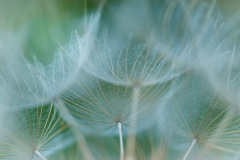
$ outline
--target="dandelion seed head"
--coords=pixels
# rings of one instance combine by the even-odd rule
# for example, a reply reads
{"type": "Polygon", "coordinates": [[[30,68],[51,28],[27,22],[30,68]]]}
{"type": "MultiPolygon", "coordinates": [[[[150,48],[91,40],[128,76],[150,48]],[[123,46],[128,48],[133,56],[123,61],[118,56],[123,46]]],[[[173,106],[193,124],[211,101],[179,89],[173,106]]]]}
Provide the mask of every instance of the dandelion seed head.
{"type": "MultiPolygon", "coordinates": [[[[69,44],[65,46],[60,44],[50,65],[41,64],[35,57],[32,63],[14,49],[5,49],[1,45],[0,65],[0,159],[38,159],[43,156],[50,160],[58,159],[62,160],[69,159],[75,160],[80,159],[119,159],[152,159],[231,159],[239,157],[239,90],[239,69],[237,56],[238,48],[237,35],[229,35],[231,26],[223,23],[222,16],[215,7],[216,1],[211,4],[199,1],[181,1],[133,0],[135,1],[107,2],[102,13],[102,5],[92,17],[85,16],[84,25],[86,32],[83,36],[73,33],[69,44]]],[[[238,33],[234,31],[230,34],[238,33]]]]}
{"type": "Polygon", "coordinates": [[[103,135],[114,134],[118,133],[117,127],[119,122],[121,122],[124,133],[122,134],[126,134],[129,126],[136,117],[139,122],[139,132],[145,128],[150,127],[150,121],[154,120],[152,113],[157,110],[162,101],[169,98],[171,94],[169,91],[169,85],[168,83],[161,85],[155,85],[143,87],[139,90],[139,98],[137,103],[138,107],[136,113],[132,113],[132,109],[136,102],[133,101],[134,95],[134,89],[130,87],[126,86],[121,86],[113,84],[108,83],[91,75],[84,75],[82,71],[79,79],[76,79],[75,85],[69,88],[61,97],[64,102],[69,110],[69,111],[75,118],[75,119],[81,127],[83,132],[89,133],[93,133],[94,130],[98,130],[98,133],[103,133],[103,135]],[[145,122],[149,121],[149,123],[145,122]]]}

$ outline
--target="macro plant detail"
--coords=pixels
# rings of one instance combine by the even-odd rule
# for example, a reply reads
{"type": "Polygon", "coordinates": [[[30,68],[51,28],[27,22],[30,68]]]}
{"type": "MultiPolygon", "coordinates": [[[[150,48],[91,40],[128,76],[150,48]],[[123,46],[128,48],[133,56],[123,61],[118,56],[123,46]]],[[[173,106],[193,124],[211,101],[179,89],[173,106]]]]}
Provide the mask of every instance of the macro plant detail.
{"type": "MultiPolygon", "coordinates": [[[[209,81],[206,77],[204,73],[194,71],[193,72],[189,72],[187,76],[189,80],[186,83],[183,89],[179,90],[179,93],[175,94],[170,103],[171,107],[170,112],[173,124],[180,133],[175,134],[176,137],[182,136],[187,141],[193,141],[183,159],[187,159],[187,158],[192,151],[196,144],[200,148],[207,148],[211,150],[217,149],[222,151],[220,152],[238,153],[239,126],[239,114],[237,106],[232,102],[224,98],[224,93],[220,93],[222,92],[209,87],[209,81]],[[205,76],[199,76],[200,73],[205,76]]],[[[175,143],[181,143],[178,139],[173,138],[175,143]]]]}
{"type": "Polygon", "coordinates": [[[4,115],[0,116],[4,119],[4,125],[2,121],[1,128],[1,138],[0,142],[1,144],[0,155],[5,159],[36,159],[38,158],[43,160],[47,160],[41,153],[45,151],[51,150],[54,146],[52,141],[58,142],[54,145],[60,145],[61,147],[61,142],[59,142],[59,138],[68,134],[63,132],[69,127],[61,120],[61,118],[56,111],[55,112],[52,104],[48,106],[42,106],[34,108],[28,109],[28,108],[15,111],[10,111],[4,115]]]}
{"type": "MultiPolygon", "coordinates": [[[[239,146],[240,148],[239,73],[238,20],[239,12],[235,13],[232,17],[228,17],[222,9],[220,0],[205,1],[195,0],[141,0],[125,1],[63,0],[36,1],[25,3],[30,8],[25,8],[23,13],[19,13],[20,9],[12,13],[0,6],[0,159],[7,160],[123,160],[195,160],[224,159],[236,160],[240,158],[239,146]],[[9,14],[10,19],[4,14],[9,14]],[[18,14],[24,17],[19,18],[18,14]]],[[[15,8],[10,4],[19,4],[14,0],[2,4],[15,8]]]]}

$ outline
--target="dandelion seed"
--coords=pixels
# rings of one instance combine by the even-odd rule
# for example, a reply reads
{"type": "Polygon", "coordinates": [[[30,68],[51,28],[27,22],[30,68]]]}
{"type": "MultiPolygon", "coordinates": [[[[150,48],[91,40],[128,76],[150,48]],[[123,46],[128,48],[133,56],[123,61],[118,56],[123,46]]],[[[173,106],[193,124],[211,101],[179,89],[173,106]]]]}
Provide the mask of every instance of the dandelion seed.
{"type": "Polygon", "coordinates": [[[61,118],[55,110],[52,105],[48,106],[41,106],[36,108],[28,109],[29,108],[8,112],[2,117],[4,120],[1,125],[0,142],[0,155],[7,159],[11,160],[16,159],[32,160],[37,158],[43,160],[48,159],[41,153],[47,152],[56,146],[62,144],[59,140],[62,136],[66,136],[68,134],[62,134],[68,127],[67,125],[61,126],[60,124],[61,118]]]}
{"type": "Polygon", "coordinates": [[[77,139],[79,146],[81,146],[82,151],[86,159],[90,159],[90,154],[88,150],[82,134],[80,130],[78,129],[78,125],[72,120],[71,116],[59,97],[68,85],[71,85],[72,81],[81,69],[82,62],[84,61],[87,49],[95,35],[95,31],[97,28],[98,20],[100,15],[98,12],[95,17],[92,17],[91,22],[89,26],[85,36],[83,38],[77,37],[69,46],[65,48],[61,47],[60,51],[53,64],[47,67],[43,66],[35,59],[35,64],[31,64],[23,57],[21,57],[22,61],[12,61],[6,57],[3,49],[1,56],[3,56],[6,61],[6,71],[1,71],[1,81],[4,87],[5,94],[12,97],[12,103],[19,108],[23,107],[27,107],[31,108],[33,106],[40,105],[37,103],[41,100],[42,104],[53,103],[53,106],[58,110],[60,114],[70,127],[77,139]],[[75,63],[73,60],[77,61],[79,63],[75,63]]]}
{"type": "Polygon", "coordinates": [[[137,123],[134,121],[138,121],[137,130],[140,131],[149,126],[154,116],[154,111],[156,111],[157,107],[161,102],[170,97],[171,93],[168,93],[169,82],[162,85],[151,86],[147,87],[143,87],[137,91],[138,93],[137,100],[134,101],[135,91],[131,88],[127,86],[122,86],[110,84],[99,79],[93,76],[83,72],[80,73],[80,78],[75,80],[75,84],[67,89],[61,97],[61,98],[67,106],[70,113],[74,116],[75,120],[81,127],[87,133],[91,133],[96,130],[99,135],[112,135],[119,134],[120,140],[120,149],[123,157],[122,129],[124,130],[123,135],[125,135],[127,129],[131,134],[135,134],[135,128],[133,132],[130,128],[132,123],[137,123]],[[132,109],[137,102],[138,107],[137,111],[132,109]],[[148,117],[152,114],[152,118],[148,117]],[[149,121],[149,123],[145,122],[149,121]],[[116,129],[118,126],[118,130],[116,129]]]}
{"type": "MultiPolygon", "coordinates": [[[[236,140],[240,137],[238,126],[239,126],[239,111],[233,111],[235,107],[234,103],[226,101],[224,94],[214,89],[205,74],[200,72],[190,72],[188,76],[188,81],[185,88],[181,89],[178,94],[176,94],[171,102],[171,109],[170,113],[172,120],[174,126],[178,131],[177,135],[178,139],[174,140],[177,145],[176,141],[184,141],[191,140],[192,142],[183,159],[185,160],[193,155],[193,148],[197,145],[202,148],[206,146],[212,150],[215,149],[221,150],[223,155],[228,152],[233,153],[238,153],[237,144],[240,143],[236,140]]],[[[196,151],[194,153],[197,154],[196,151]]]]}

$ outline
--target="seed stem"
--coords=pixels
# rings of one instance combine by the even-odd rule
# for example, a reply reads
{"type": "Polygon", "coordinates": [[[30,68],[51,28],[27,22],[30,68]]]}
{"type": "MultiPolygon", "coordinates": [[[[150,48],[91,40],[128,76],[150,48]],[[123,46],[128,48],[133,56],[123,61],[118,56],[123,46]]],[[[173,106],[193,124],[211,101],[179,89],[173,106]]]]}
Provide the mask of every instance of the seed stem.
{"type": "Polygon", "coordinates": [[[35,149],[34,154],[38,156],[36,157],[38,157],[42,160],[48,160],[46,158],[41,155],[41,153],[36,150],[35,149]]]}
{"type": "Polygon", "coordinates": [[[81,151],[83,155],[84,159],[91,160],[93,160],[93,157],[91,156],[91,152],[90,152],[83,135],[81,131],[80,132],[79,127],[78,125],[71,114],[70,114],[68,109],[65,104],[61,99],[58,99],[54,101],[54,103],[56,107],[60,113],[62,117],[66,120],[71,127],[70,128],[72,132],[73,132],[75,137],[77,141],[77,144],[81,151]]]}
{"type": "Polygon", "coordinates": [[[123,142],[122,135],[121,122],[118,122],[119,133],[120,143],[120,160],[123,160],[124,158],[124,153],[123,142]]]}
{"type": "Polygon", "coordinates": [[[183,159],[184,160],[186,160],[190,153],[195,144],[196,144],[197,140],[198,139],[194,138],[191,145],[183,159]]]}
{"type": "Polygon", "coordinates": [[[133,91],[132,109],[131,113],[132,121],[130,126],[129,127],[129,132],[130,134],[127,139],[127,152],[126,159],[129,160],[133,160],[137,159],[135,157],[135,152],[136,138],[135,136],[137,124],[137,115],[139,102],[140,92],[140,87],[135,87],[133,91]]]}

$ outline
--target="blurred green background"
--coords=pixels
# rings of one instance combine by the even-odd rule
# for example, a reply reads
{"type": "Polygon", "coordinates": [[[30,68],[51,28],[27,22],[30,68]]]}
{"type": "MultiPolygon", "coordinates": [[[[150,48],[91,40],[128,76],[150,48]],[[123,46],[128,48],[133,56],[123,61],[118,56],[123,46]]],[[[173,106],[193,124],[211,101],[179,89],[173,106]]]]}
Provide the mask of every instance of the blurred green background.
{"type": "MultiPolygon", "coordinates": [[[[0,0],[0,40],[3,46],[14,49],[22,53],[29,58],[34,54],[36,55],[39,60],[43,62],[50,63],[48,59],[55,52],[56,52],[59,45],[58,42],[64,46],[69,42],[71,35],[73,31],[77,31],[81,35],[84,30],[85,0],[0,0]]],[[[90,14],[96,9],[100,2],[101,1],[87,0],[87,12],[90,14]]]]}
{"type": "MultiPolygon", "coordinates": [[[[56,52],[59,45],[58,42],[64,46],[70,41],[71,34],[76,31],[81,35],[84,31],[85,0],[0,0],[0,40],[3,46],[11,49],[16,52],[21,52],[27,57],[31,59],[32,55],[36,55],[39,60],[44,63],[50,63],[52,55],[56,52]]],[[[240,7],[240,0],[218,0],[217,3],[218,7],[228,16],[230,16],[237,12],[240,7]]],[[[95,11],[101,2],[101,0],[86,0],[87,4],[87,11],[88,15],[95,11]]],[[[208,0],[209,3],[213,1],[208,0]]]]}

